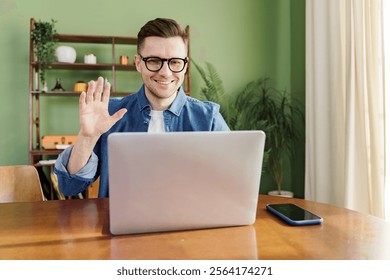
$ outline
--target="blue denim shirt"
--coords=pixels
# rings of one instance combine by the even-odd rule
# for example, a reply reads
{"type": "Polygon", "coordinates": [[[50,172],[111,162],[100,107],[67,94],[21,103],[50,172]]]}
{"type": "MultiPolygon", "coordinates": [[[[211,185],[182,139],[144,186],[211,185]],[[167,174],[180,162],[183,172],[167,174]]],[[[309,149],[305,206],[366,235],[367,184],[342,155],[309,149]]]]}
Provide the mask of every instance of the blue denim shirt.
{"type": "MultiPolygon", "coordinates": [[[[86,165],[77,174],[69,174],[66,167],[73,147],[69,147],[60,154],[55,164],[54,170],[58,178],[59,187],[62,193],[66,196],[72,196],[84,191],[100,176],[99,197],[108,197],[109,193],[108,180],[108,169],[107,138],[110,133],[115,132],[147,132],[150,120],[151,107],[145,95],[144,85],[137,93],[121,98],[114,98],[110,100],[108,110],[111,115],[121,108],[127,108],[127,112],[122,119],[115,124],[109,131],[102,135],[95,146],[94,151],[86,165]]],[[[179,131],[225,131],[230,130],[219,111],[219,105],[208,101],[200,101],[186,95],[181,87],[177,96],[169,109],[163,111],[166,132],[179,131]]]]}

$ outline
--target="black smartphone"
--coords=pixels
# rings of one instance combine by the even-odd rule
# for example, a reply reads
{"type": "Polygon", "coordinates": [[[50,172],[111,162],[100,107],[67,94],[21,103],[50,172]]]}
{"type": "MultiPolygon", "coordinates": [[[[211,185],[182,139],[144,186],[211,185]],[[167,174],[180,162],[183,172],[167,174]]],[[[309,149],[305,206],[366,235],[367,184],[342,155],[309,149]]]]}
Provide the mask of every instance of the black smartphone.
{"type": "Polygon", "coordinates": [[[320,224],[323,222],[323,218],[299,206],[295,204],[289,203],[284,204],[267,204],[266,209],[273,214],[280,218],[284,221],[291,225],[311,225],[320,224]]]}

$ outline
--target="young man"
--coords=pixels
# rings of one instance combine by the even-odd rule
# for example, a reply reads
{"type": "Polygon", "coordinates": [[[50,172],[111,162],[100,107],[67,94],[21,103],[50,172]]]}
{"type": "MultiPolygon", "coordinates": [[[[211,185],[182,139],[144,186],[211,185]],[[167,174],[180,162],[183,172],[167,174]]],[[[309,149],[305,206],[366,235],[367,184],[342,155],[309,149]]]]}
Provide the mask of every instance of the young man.
{"type": "Polygon", "coordinates": [[[134,56],[134,63],[143,80],[143,85],[138,92],[120,99],[110,99],[110,83],[104,84],[103,78],[99,77],[97,81],[89,82],[87,92],[81,93],[79,102],[80,122],[80,129],[77,141],[74,146],[67,148],[58,158],[55,165],[55,172],[58,178],[59,187],[62,193],[67,196],[74,195],[84,191],[100,176],[99,197],[105,197],[109,195],[108,184],[107,136],[113,132],[154,132],[187,131],[221,131],[229,129],[219,111],[219,105],[209,102],[203,102],[186,96],[181,87],[188,64],[187,49],[188,40],[185,32],[175,20],[158,18],[147,22],[138,33],[138,54],[134,56]]]}

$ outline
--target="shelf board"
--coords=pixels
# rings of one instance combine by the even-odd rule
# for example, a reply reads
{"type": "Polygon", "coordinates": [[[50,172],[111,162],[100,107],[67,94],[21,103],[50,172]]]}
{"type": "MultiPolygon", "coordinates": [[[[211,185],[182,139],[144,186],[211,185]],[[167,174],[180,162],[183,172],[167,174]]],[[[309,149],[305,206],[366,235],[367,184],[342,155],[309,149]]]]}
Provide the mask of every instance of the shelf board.
{"type": "Polygon", "coordinates": [[[35,156],[50,155],[58,155],[64,150],[52,149],[42,149],[38,150],[36,149],[32,149],[34,150],[30,150],[31,155],[35,156]]]}
{"type": "MultiPolygon", "coordinates": [[[[135,71],[136,69],[135,65],[133,64],[124,65],[120,64],[96,64],[74,63],[67,63],[56,62],[46,65],[46,68],[51,69],[61,69],[70,70],[68,69],[77,70],[113,70],[113,69],[121,71],[135,71]]],[[[37,63],[35,63],[31,64],[35,67],[39,67],[37,63]]]]}
{"type": "Polygon", "coordinates": [[[106,36],[84,35],[79,35],[63,34],[59,34],[54,37],[59,42],[81,43],[90,43],[111,44],[125,44],[136,45],[137,43],[137,39],[136,37],[114,36],[106,36]]]}
{"type": "MultiPolygon", "coordinates": [[[[80,92],[68,91],[49,91],[45,92],[37,91],[32,91],[31,93],[32,95],[49,96],[79,96],[80,94],[80,92]]],[[[117,96],[126,96],[130,94],[131,94],[135,93],[131,91],[127,92],[111,92],[110,96],[112,97],[117,96]]]]}

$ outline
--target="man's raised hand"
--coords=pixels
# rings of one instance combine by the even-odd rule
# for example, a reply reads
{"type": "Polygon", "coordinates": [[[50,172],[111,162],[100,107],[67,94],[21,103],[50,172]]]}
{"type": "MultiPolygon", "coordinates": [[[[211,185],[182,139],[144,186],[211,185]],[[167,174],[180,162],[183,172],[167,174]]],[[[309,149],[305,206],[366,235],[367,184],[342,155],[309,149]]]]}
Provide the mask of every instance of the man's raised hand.
{"type": "Polygon", "coordinates": [[[104,83],[104,79],[100,76],[97,81],[89,81],[87,92],[82,92],[80,96],[79,103],[80,125],[80,134],[85,137],[97,138],[107,131],[118,121],[122,118],[127,111],[125,108],[119,110],[111,116],[109,115],[108,106],[110,95],[110,89],[111,87],[109,82],[104,83]]]}

